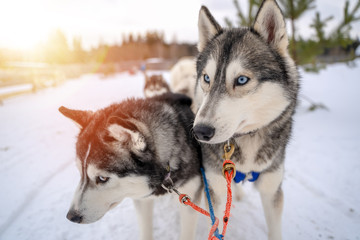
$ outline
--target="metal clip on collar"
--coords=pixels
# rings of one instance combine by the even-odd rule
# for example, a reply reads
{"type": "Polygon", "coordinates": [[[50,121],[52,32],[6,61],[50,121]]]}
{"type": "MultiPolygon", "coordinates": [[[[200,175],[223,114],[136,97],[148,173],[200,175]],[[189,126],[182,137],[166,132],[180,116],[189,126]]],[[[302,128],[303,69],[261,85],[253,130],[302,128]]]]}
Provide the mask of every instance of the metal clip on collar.
{"type": "Polygon", "coordinates": [[[235,148],[233,144],[230,144],[228,143],[224,145],[224,153],[223,158],[226,160],[230,160],[232,155],[233,155],[235,148]]]}
{"type": "Polygon", "coordinates": [[[236,172],[236,168],[234,163],[230,160],[232,155],[233,155],[235,148],[233,144],[229,144],[229,140],[228,143],[224,145],[224,156],[223,156],[225,160],[223,164],[222,173],[225,178],[226,178],[225,173],[226,172],[232,173],[232,178],[235,178],[236,172]]]}
{"type": "Polygon", "coordinates": [[[230,162],[225,161],[223,164],[222,173],[224,177],[225,178],[226,178],[225,173],[228,172],[231,174],[232,174],[232,178],[235,178],[236,174],[236,169],[235,164],[230,161],[230,162]]]}
{"type": "Polygon", "coordinates": [[[174,184],[169,174],[165,179],[165,180],[170,182],[170,184],[167,188],[164,183],[161,184],[162,188],[163,188],[169,193],[175,192],[179,197],[180,202],[185,205],[187,204],[184,204],[188,201],[192,201],[191,200],[189,196],[185,194],[181,194],[175,187],[174,189],[174,184]]]}
{"type": "Polygon", "coordinates": [[[162,184],[161,183],[162,188],[166,190],[167,191],[169,192],[167,193],[171,193],[174,188],[174,184],[171,178],[171,174],[169,171],[165,178],[162,184]]]}

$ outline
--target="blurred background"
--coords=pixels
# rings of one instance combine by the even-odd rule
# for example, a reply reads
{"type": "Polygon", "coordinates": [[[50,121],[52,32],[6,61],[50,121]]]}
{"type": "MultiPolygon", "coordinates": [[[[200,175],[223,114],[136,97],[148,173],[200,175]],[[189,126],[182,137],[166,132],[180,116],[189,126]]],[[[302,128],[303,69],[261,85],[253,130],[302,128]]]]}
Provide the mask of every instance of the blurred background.
{"type": "MultiPolygon", "coordinates": [[[[0,87],[30,83],[33,91],[85,73],[96,72],[107,74],[123,71],[134,70],[149,59],[149,67],[168,69],[182,56],[196,56],[197,28],[197,16],[200,5],[206,5],[222,26],[251,26],[261,0],[228,0],[224,1],[208,0],[190,0],[178,1],[154,0],[150,1],[132,0],[79,0],[75,1],[61,0],[30,0],[0,1],[0,87]]],[[[359,0],[336,1],[316,0],[279,0],[280,4],[286,17],[288,30],[290,37],[290,52],[297,63],[307,71],[319,71],[329,64],[340,62],[350,63],[359,55],[358,51],[360,28],[359,0]]],[[[16,92],[5,93],[0,95],[0,100],[17,93],[16,92]]],[[[25,91],[30,85],[18,87],[19,92],[25,91]]]]}
{"type": "MultiPolygon", "coordinates": [[[[196,56],[198,10],[205,4],[223,27],[251,26],[261,1],[257,0],[34,0],[1,0],[0,5],[0,177],[0,240],[95,239],[137,239],[139,231],[132,201],[127,199],[97,222],[90,225],[79,225],[68,221],[65,217],[80,177],[75,165],[75,142],[79,129],[56,110],[62,105],[73,109],[96,110],[129,97],[143,97],[144,79],[143,71],[161,73],[166,81],[170,83],[170,70],[182,57],[196,56]]],[[[277,0],[286,18],[290,43],[289,51],[298,65],[301,76],[301,89],[292,138],[287,149],[286,169],[283,187],[285,194],[285,205],[283,219],[283,239],[319,239],[360,240],[360,129],[359,125],[360,119],[360,67],[360,0],[277,0]]],[[[250,184],[243,184],[247,191],[243,201],[234,203],[227,239],[267,239],[267,231],[260,199],[250,184]]],[[[179,230],[178,214],[174,209],[175,203],[166,198],[155,204],[154,235],[156,239],[177,239],[179,230]]],[[[209,227],[208,219],[200,217],[196,239],[206,239],[209,227]]]]}

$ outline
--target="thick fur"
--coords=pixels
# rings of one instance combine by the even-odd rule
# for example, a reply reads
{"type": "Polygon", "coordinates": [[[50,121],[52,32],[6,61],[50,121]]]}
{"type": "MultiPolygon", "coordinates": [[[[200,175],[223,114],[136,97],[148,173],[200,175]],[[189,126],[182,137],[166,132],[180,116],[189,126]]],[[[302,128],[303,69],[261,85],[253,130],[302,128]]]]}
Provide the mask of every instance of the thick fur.
{"type": "Polygon", "coordinates": [[[167,93],[171,92],[169,86],[165,80],[162,75],[154,75],[150,76],[150,77],[145,74],[145,78],[144,95],[147,99],[148,98],[156,96],[160,96],[166,93],[167,93]]]}
{"type": "MultiPolygon", "coordinates": [[[[98,220],[110,209],[120,203],[126,197],[134,199],[139,218],[141,232],[140,239],[152,239],[152,199],[168,192],[160,186],[167,183],[165,179],[169,173],[176,189],[192,196],[195,202],[200,202],[202,183],[199,170],[201,163],[201,148],[190,132],[194,116],[190,109],[191,99],[179,94],[164,94],[163,96],[146,99],[130,99],[94,112],[73,110],[63,107],[59,109],[61,113],[78,123],[81,128],[76,145],[77,158],[76,162],[81,175],[81,180],[75,193],[74,198],[67,216],[69,220],[79,223],[91,223],[98,220]]],[[[184,206],[181,206],[181,230],[180,239],[194,239],[197,214],[184,206]]]]}
{"type": "Polygon", "coordinates": [[[194,58],[192,57],[183,57],[173,66],[170,72],[170,85],[172,92],[177,93],[185,94],[186,95],[192,99],[194,98],[194,92],[196,81],[196,62],[194,58]]]}
{"type": "Polygon", "coordinates": [[[194,132],[203,144],[203,153],[204,165],[211,185],[213,189],[218,217],[221,217],[224,204],[226,200],[219,196],[226,196],[226,191],[225,181],[221,173],[223,149],[224,143],[229,139],[235,146],[235,152],[231,159],[235,163],[238,170],[244,173],[254,171],[262,173],[255,184],[260,193],[268,228],[268,239],[281,239],[281,220],[283,201],[283,193],[281,187],[284,169],[285,149],[291,134],[292,124],[292,117],[295,111],[299,86],[297,69],[287,50],[288,42],[284,18],[275,0],[264,0],[260,8],[253,26],[249,28],[233,28],[227,29],[221,28],[206,7],[202,7],[199,14],[199,54],[197,60],[197,79],[195,91],[196,116],[194,124],[194,132]],[[239,84],[238,80],[242,75],[250,79],[244,84],[239,84]],[[207,137],[200,137],[205,133],[207,137]]]}

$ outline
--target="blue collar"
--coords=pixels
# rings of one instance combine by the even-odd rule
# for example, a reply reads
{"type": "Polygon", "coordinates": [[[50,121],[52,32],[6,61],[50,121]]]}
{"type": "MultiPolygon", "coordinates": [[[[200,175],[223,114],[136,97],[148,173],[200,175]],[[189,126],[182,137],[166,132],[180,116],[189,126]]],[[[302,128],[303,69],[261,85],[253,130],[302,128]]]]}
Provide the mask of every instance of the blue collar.
{"type": "Polygon", "coordinates": [[[260,174],[259,172],[255,172],[253,171],[247,174],[240,172],[241,171],[236,171],[236,174],[234,179],[235,183],[238,183],[242,181],[246,180],[247,177],[247,175],[251,174],[252,178],[251,179],[247,179],[250,182],[255,182],[258,178],[260,174]]]}

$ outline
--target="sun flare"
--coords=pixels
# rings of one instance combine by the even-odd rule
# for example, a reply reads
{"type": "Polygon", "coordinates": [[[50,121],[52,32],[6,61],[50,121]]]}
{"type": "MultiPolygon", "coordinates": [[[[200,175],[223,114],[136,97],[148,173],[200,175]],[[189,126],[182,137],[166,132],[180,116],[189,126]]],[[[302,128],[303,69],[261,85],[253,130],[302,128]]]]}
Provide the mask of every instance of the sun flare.
{"type": "Polygon", "coordinates": [[[0,2],[0,28],[1,30],[0,47],[3,47],[21,50],[28,50],[46,39],[49,33],[52,29],[50,23],[51,18],[48,18],[47,13],[44,8],[46,7],[38,1],[25,1],[14,0],[10,1],[4,1],[0,2]]]}

